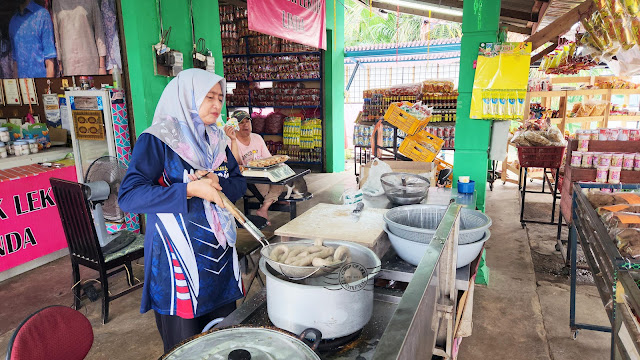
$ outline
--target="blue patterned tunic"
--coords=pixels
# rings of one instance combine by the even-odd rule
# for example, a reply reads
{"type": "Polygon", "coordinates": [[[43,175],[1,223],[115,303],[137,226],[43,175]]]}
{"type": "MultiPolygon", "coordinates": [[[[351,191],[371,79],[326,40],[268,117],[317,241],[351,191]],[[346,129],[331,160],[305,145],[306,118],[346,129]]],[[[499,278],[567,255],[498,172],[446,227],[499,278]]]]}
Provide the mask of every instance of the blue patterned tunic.
{"type": "MultiPolygon", "coordinates": [[[[145,275],[141,309],[142,313],[152,309],[163,315],[176,315],[183,318],[199,317],[242,297],[243,290],[237,254],[234,246],[227,243],[223,245],[218,242],[207,220],[202,199],[194,198],[188,200],[186,195],[187,175],[196,171],[178,156],[174,151],[153,135],[143,133],[136,143],[130,165],[120,189],[119,204],[124,211],[147,214],[145,242],[145,275]]],[[[246,192],[246,182],[228,146],[226,152],[227,159],[216,171],[225,195],[234,203],[246,192]]]]}
{"type": "Polygon", "coordinates": [[[54,39],[53,25],[51,17],[48,11],[33,1],[29,2],[22,15],[18,12],[11,19],[9,25],[9,34],[13,51],[13,55],[18,67],[18,78],[39,78],[46,77],[46,71],[45,60],[57,57],[54,39]]]}

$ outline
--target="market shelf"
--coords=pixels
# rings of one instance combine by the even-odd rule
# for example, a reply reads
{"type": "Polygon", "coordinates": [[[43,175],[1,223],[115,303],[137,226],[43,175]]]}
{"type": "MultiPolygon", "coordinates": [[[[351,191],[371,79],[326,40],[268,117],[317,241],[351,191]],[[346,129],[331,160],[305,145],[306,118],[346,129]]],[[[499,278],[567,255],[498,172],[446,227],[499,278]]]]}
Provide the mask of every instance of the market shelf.
{"type": "Polygon", "coordinates": [[[323,80],[320,78],[310,78],[308,79],[280,79],[258,80],[227,80],[227,82],[234,83],[242,83],[261,82],[310,82],[314,81],[318,82],[323,80]]]}
{"type": "Polygon", "coordinates": [[[291,52],[271,53],[267,53],[237,54],[223,55],[223,58],[241,58],[250,57],[248,58],[254,57],[277,56],[282,56],[305,55],[321,55],[321,51],[315,51],[311,52],[291,52]]]}
{"type": "Polygon", "coordinates": [[[636,115],[610,115],[609,117],[609,121],[640,121],[640,116],[636,115]]]}
{"type": "Polygon", "coordinates": [[[594,116],[592,117],[567,117],[566,119],[566,123],[573,123],[592,122],[600,122],[604,120],[604,116],[594,116]]]}
{"type": "Polygon", "coordinates": [[[607,95],[612,90],[608,89],[592,89],[590,90],[570,90],[566,91],[567,96],[575,96],[594,95],[607,95]]]}
{"type": "Polygon", "coordinates": [[[561,96],[565,96],[567,91],[563,91],[559,90],[557,91],[538,91],[530,92],[528,93],[530,97],[548,97],[561,96]]]}
{"type": "Polygon", "coordinates": [[[262,133],[258,133],[258,135],[263,136],[283,136],[283,133],[274,134],[262,133]]]}
{"type": "Polygon", "coordinates": [[[612,89],[611,92],[612,95],[636,95],[640,93],[640,89],[612,89]]]}

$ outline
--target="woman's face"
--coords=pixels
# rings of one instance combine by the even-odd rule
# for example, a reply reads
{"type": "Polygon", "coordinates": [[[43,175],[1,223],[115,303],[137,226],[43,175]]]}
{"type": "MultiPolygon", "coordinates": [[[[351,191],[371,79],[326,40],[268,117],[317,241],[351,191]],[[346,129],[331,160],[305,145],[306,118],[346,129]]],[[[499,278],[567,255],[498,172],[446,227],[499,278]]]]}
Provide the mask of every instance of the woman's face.
{"type": "Polygon", "coordinates": [[[224,98],[221,87],[220,83],[215,84],[206,95],[198,111],[198,113],[204,124],[209,125],[215,124],[221,112],[224,98]]]}
{"type": "Polygon", "coordinates": [[[252,131],[252,123],[250,118],[246,118],[239,122],[239,126],[240,134],[243,137],[249,137],[252,131]]]}

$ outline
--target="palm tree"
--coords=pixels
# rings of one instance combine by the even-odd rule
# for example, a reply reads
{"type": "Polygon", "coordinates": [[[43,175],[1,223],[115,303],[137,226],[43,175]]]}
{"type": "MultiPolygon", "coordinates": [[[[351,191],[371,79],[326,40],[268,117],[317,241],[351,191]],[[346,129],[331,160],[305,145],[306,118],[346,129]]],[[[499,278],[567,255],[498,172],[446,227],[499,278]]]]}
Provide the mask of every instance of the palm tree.
{"type": "Polygon", "coordinates": [[[390,44],[425,40],[427,36],[423,31],[428,28],[428,39],[458,38],[462,35],[461,24],[401,13],[398,20],[395,12],[388,12],[386,17],[380,16],[357,4],[355,0],[345,0],[345,46],[380,44],[390,44]],[[425,29],[425,22],[429,22],[425,29]]]}

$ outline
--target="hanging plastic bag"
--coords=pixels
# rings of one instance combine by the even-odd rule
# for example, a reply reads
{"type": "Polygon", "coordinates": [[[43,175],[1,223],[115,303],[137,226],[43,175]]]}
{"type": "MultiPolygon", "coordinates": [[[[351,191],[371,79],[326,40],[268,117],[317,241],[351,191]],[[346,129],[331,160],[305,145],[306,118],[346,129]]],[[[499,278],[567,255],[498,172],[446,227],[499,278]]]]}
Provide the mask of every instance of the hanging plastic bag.
{"type": "Polygon", "coordinates": [[[371,166],[368,177],[366,181],[363,185],[361,189],[364,194],[370,196],[379,196],[384,194],[384,190],[380,179],[383,174],[393,172],[390,166],[377,158],[374,158],[372,161],[371,166]]]}

